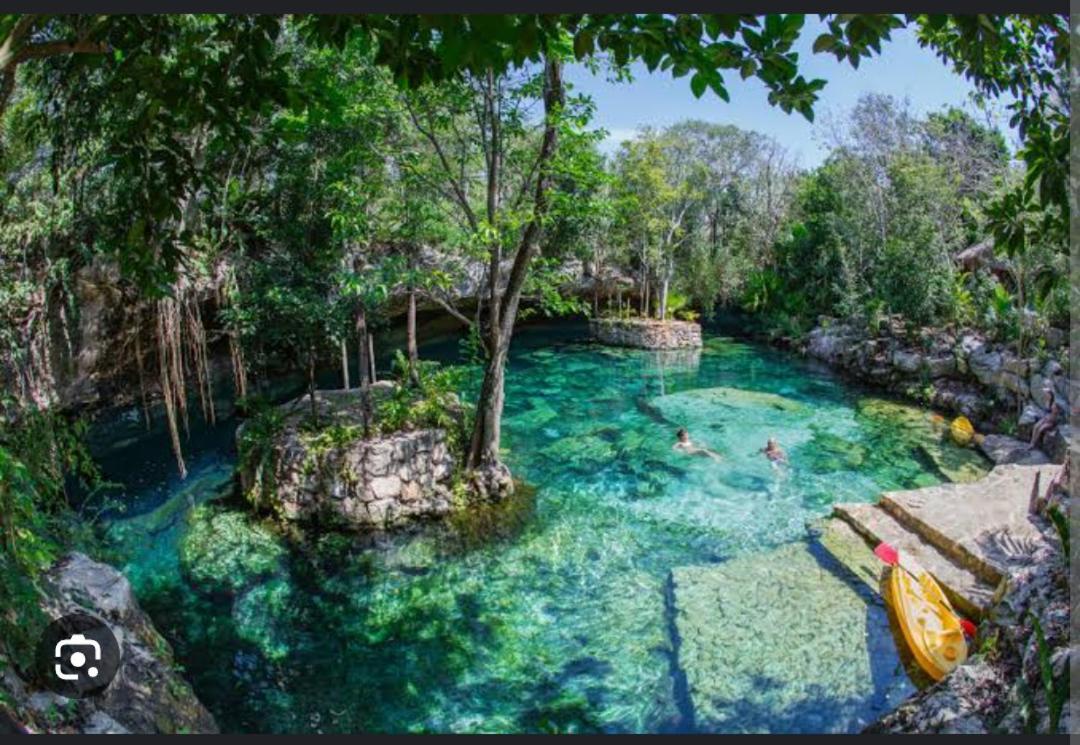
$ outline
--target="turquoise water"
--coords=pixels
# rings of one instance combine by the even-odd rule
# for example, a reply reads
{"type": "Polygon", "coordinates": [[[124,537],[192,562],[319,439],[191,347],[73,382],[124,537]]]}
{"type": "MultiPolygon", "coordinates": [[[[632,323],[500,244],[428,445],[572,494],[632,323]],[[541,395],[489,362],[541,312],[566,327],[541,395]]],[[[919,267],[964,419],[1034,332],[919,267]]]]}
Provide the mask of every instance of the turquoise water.
{"type": "MultiPolygon", "coordinates": [[[[126,483],[127,513],[113,516],[110,532],[141,602],[170,641],[189,680],[225,731],[761,731],[855,731],[911,690],[897,659],[880,603],[807,541],[806,521],[827,515],[834,501],[872,501],[880,491],[943,480],[919,446],[927,435],[911,422],[923,415],[868,396],[782,352],[714,337],[700,353],[663,353],[605,348],[581,342],[582,326],[526,328],[515,339],[508,382],[504,454],[516,476],[534,487],[473,519],[377,543],[333,535],[306,541],[251,520],[227,497],[233,460],[231,423],[193,433],[187,482],[175,479],[164,439],[135,440],[104,458],[108,476],[126,483]],[[677,623],[682,601],[672,590],[671,570],[716,564],[791,573],[805,555],[827,570],[844,592],[828,587],[830,614],[863,622],[842,650],[817,645],[812,619],[822,585],[797,585],[768,602],[782,617],[804,619],[797,647],[771,627],[767,649],[754,643],[755,634],[736,634],[714,676],[733,676],[732,690],[756,692],[738,704],[709,701],[710,719],[696,713],[695,667],[711,660],[680,659],[677,623]],[[672,448],[679,425],[720,459],[688,455],[672,448]],[[786,449],[791,464],[776,468],[758,451],[772,435],[786,449]],[[799,681],[782,680],[785,667],[804,670],[799,681]],[[764,670],[774,670],[774,682],[753,689],[764,670]],[[815,655],[829,655],[830,665],[815,665],[815,655]],[[799,655],[799,665],[784,665],[787,654],[799,655]]],[[[741,586],[724,577],[717,591],[725,608],[753,607],[762,578],[741,586]]],[[[426,357],[450,358],[456,346],[451,340],[421,349],[426,357]]],[[[708,627],[710,608],[695,608],[690,628],[708,627]]]]}

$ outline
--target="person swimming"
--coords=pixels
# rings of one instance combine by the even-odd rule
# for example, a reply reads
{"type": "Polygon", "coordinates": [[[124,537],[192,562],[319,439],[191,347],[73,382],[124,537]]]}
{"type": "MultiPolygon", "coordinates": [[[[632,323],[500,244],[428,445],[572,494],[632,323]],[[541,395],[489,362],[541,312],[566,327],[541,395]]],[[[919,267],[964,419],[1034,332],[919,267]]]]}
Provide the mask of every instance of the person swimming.
{"type": "Polygon", "coordinates": [[[691,441],[688,431],[684,428],[680,428],[677,432],[677,440],[672,449],[683,451],[688,454],[697,455],[704,455],[712,458],[715,460],[721,460],[721,456],[711,449],[697,445],[691,441]]]}
{"type": "Polygon", "coordinates": [[[775,438],[768,438],[766,446],[759,451],[764,453],[771,462],[776,463],[787,463],[787,458],[786,453],[778,444],[775,438]]]}

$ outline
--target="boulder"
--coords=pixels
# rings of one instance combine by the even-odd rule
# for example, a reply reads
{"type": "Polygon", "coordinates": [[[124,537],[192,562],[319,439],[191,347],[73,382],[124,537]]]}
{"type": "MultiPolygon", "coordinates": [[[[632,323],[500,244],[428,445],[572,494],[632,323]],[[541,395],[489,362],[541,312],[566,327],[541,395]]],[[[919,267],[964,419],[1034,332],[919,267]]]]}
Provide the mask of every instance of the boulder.
{"type": "Polygon", "coordinates": [[[103,733],[217,733],[217,726],[213,717],[178,673],[170,645],[157,631],[134,597],[129,581],[113,567],[93,560],[81,553],[72,553],[56,563],[44,576],[42,607],[47,616],[53,619],[76,612],[87,612],[107,623],[119,643],[121,663],[114,679],[102,693],[85,699],[69,699],[47,690],[35,690],[34,686],[18,677],[9,666],[0,676],[0,700],[6,699],[13,707],[16,720],[29,731],[103,733]]]}
{"type": "Polygon", "coordinates": [[[924,358],[921,354],[907,350],[898,349],[893,352],[892,363],[894,367],[902,372],[911,374],[920,371],[924,364],[924,358]]]}
{"type": "Polygon", "coordinates": [[[1045,453],[1038,449],[1034,449],[1026,442],[1004,435],[991,434],[983,437],[978,446],[986,456],[997,465],[1007,464],[1034,465],[1042,465],[1050,462],[1045,453]]]}
{"type": "Polygon", "coordinates": [[[1068,451],[1071,440],[1071,427],[1067,424],[1062,424],[1045,434],[1041,443],[1047,454],[1053,463],[1063,463],[1068,455],[1068,451]]]}
{"type": "Polygon", "coordinates": [[[991,386],[996,385],[1003,366],[1002,354],[989,348],[985,345],[981,345],[972,350],[968,356],[968,365],[971,373],[984,385],[991,386]]]}
{"type": "Polygon", "coordinates": [[[926,367],[931,378],[938,378],[951,376],[957,372],[957,362],[955,356],[948,354],[941,355],[930,357],[926,359],[926,367]]]}

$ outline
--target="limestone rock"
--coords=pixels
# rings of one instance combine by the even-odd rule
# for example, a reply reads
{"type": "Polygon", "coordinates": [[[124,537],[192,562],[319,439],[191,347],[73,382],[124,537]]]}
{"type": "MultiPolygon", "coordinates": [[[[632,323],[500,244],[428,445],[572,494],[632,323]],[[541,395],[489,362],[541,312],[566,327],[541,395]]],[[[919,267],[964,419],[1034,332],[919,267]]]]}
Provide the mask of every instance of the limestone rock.
{"type": "Polygon", "coordinates": [[[1049,460],[1041,450],[1031,448],[1028,443],[1008,436],[991,434],[982,438],[979,447],[984,454],[997,465],[1014,463],[1024,465],[1040,465],[1049,463],[1049,460]]]}
{"type": "Polygon", "coordinates": [[[661,321],[652,319],[633,318],[629,319],[590,319],[590,332],[601,343],[612,345],[655,349],[701,348],[702,344],[701,326],[697,323],[685,321],[671,320],[661,321]]]}
{"type": "Polygon", "coordinates": [[[43,611],[52,619],[79,610],[92,613],[109,624],[120,645],[122,662],[116,676],[103,693],[90,699],[70,700],[48,691],[35,691],[8,667],[0,676],[0,692],[11,701],[17,718],[33,731],[96,733],[217,733],[217,725],[211,715],[176,671],[169,644],[161,637],[135,599],[127,579],[113,567],[93,560],[81,553],[72,553],[55,564],[44,577],[43,611]]]}
{"type": "Polygon", "coordinates": [[[894,367],[903,372],[908,373],[915,373],[922,369],[925,360],[921,354],[907,350],[898,349],[893,352],[892,363],[894,367]]]}
{"type": "Polygon", "coordinates": [[[447,516],[452,506],[445,496],[456,466],[444,429],[415,429],[363,439],[358,391],[322,391],[317,394],[323,426],[318,434],[306,433],[301,426],[307,402],[284,405],[284,424],[271,443],[268,457],[241,464],[239,475],[243,490],[253,502],[286,520],[302,522],[330,519],[342,526],[367,530],[384,530],[403,526],[411,522],[447,516]]]}
{"type": "Polygon", "coordinates": [[[850,581],[834,560],[801,544],[790,544],[763,555],[735,558],[718,564],[678,567],[671,574],[678,665],[685,678],[696,726],[703,731],[734,733],[767,732],[849,732],[863,728],[865,712],[886,711],[913,690],[900,665],[884,608],[859,586],[850,581]]]}
{"type": "Polygon", "coordinates": [[[981,345],[971,351],[968,357],[968,365],[971,372],[983,385],[993,385],[997,382],[998,376],[1002,369],[1003,361],[1001,353],[993,350],[985,345],[981,345]]]}

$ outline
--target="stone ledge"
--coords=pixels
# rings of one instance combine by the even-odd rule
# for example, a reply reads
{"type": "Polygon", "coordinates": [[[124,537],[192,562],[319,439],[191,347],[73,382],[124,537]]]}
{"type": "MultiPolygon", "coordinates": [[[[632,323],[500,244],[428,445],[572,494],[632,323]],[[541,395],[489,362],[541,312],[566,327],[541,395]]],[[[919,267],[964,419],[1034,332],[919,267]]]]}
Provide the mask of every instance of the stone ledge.
{"type": "Polygon", "coordinates": [[[700,324],[687,321],[631,318],[629,319],[591,319],[589,323],[592,336],[602,343],[617,346],[624,346],[648,349],[667,349],[700,348],[703,344],[700,324]]]}

